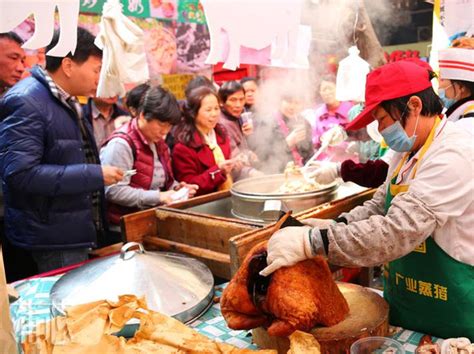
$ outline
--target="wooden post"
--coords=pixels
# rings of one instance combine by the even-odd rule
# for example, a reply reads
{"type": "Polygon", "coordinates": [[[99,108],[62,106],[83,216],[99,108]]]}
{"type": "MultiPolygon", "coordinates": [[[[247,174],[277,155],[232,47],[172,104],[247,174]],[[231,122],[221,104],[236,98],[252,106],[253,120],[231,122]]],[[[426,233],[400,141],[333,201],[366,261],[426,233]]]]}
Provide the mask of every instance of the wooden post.
{"type": "Polygon", "coordinates": [[[0,244],[0,354],[17,354],[17,346],[10,316],[8,293],[7,289],[6,278],[4,268],[2,249],[0,244]]]}

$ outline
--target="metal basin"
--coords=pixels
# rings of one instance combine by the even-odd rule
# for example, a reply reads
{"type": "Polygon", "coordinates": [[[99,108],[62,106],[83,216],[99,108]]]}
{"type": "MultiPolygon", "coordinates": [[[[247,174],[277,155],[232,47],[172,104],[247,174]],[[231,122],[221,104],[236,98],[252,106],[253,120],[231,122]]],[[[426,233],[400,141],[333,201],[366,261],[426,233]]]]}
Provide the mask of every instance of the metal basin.
{"type": "MultiPolygon", "coordinates": [[[[285,176],[282,174],[275,174],[245,179],[234,183],[231,189],[232,201],[232,214],[239,218],[256,222],[273,222],[277,218],[279,210],[291,210],[298,212],[318,205],[333,199],[340,184],[336,181],[328,185],[324,185],[321,189],[298,193],[277,193],[278,189],[285,183],[285,176]]],[[[292,176],[290,180],[300,180],[304,181],[303,177],[292,176]]]]}

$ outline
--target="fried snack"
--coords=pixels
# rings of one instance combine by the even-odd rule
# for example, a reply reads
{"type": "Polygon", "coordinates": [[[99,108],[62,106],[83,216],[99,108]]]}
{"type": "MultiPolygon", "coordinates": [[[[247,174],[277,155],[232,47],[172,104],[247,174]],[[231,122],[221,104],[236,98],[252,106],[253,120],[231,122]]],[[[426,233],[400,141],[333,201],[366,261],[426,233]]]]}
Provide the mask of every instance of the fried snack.
{"type": "Polygon", "coordinates": [[[105,331],[108,319],[108,315],[110,308],[104,303],[84,313],[76,318],[72,317],[66,317],[66,326],[72,343],[78,343],[88,345],[92,345],[99,342],[102,336],[105,331]]]}
{"type": "MultiPolygon", "coordinates": [[[[76,306],[66,309],[67,317],[57,317],[50,321],[37,326],[35,333],[29,335],[22,345],[25,354],[79,354],[102,353],[126,354],[159,353],[192,354],[196,353],[223,354],[243,354],[252,353],[256,351],[245,349],[240,349],[228,344],[215,342],[204,336],[175,319],[159,313],[149,310],[144,299],[131,295],[122,295],[116,302],[110,301],[100,301],[76,306]],[[127,342],[124,337],[117,337],[109,334],[121,329],[132,317],[140,319],[140,326],[134,337],[127,342]]],[[[257,351],[262,354],[277,354],[272,350],[257,351]]]]}
{"type": "Polygon", "coordinates": [[[289,336],[290,342],[290,348],[287,354],[297,354],[310,353],[319,354],[321,353],[320,349],[320,345],[318,341],[314,337],[312,334],[300,331],[295,331],[289,336]]]}

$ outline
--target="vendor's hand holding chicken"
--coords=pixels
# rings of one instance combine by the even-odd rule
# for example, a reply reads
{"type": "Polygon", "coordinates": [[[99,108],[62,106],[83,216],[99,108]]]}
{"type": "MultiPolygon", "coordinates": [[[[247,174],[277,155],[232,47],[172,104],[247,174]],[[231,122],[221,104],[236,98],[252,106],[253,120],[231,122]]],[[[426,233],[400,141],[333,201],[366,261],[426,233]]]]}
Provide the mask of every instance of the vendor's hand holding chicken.
{"type": "Polygon", "coordinates": [[[267,276],[279,268],[287,266],[291,266],[301,261],[312,257],[313,255],[310,239],[311,227],[307,226],[302,227],[288,227],[277,231],[268,242],[268,253],[267,260],[268,266],[259,273],[262,275],[267,276]]]}
{"type": "Polygon", "coordinates": [[[336,221],[332,219],[309,218],[299,221],[307,226],[295,227],[287,227],[279,230],[273,234],[268,243],[267,252],[268,252],[267,261],[268,266],[259,273],[262,275],[267,276],[279,268],[291,266],[301,261],[320,255],[327,255],[321,234],[320,229],[328,229],[330,225],[335,225],[336,221]]]}

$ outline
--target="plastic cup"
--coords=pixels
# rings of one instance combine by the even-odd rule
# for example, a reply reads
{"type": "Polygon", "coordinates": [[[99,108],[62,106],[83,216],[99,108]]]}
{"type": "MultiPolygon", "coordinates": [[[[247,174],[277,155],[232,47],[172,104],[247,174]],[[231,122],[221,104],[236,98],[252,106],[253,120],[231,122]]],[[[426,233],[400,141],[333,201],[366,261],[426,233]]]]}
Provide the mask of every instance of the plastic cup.
{"type": "Polygon", "coordinates": [[[405,351],[403,347],[400,343],[393,339],[385,337],[366,337],[358,340],[351,345],[350,350],[350,354],[370,354],[374,353],[379,354],[405,354],[405,351]]]}
{"type": "Polygon", "coordinates": [[[253,113],[251,112],[243,112],[241,115],[242,124],[244,124],[248,122],[250,120],[251,122],[253,115],[253,113]]]}

